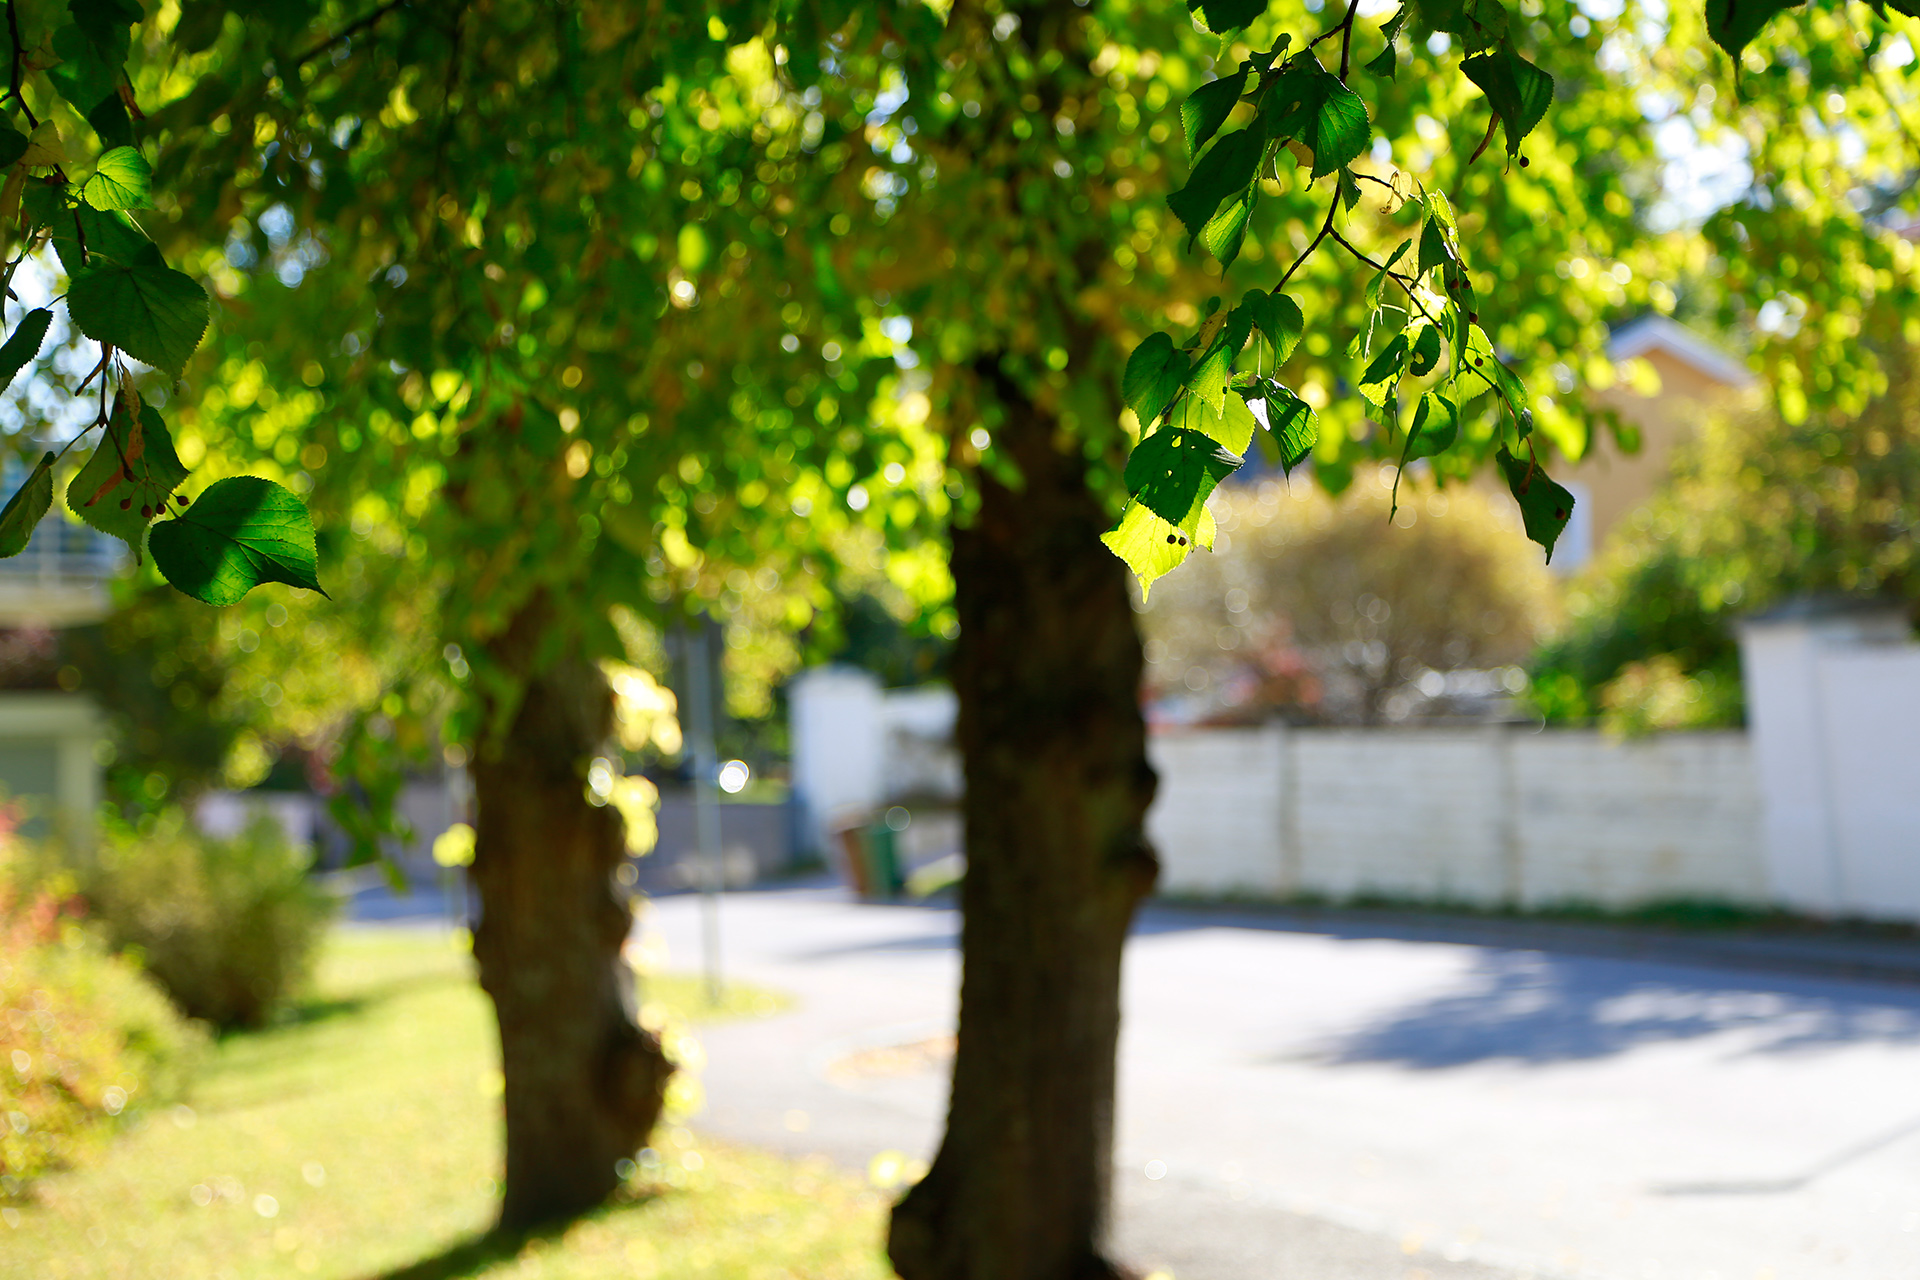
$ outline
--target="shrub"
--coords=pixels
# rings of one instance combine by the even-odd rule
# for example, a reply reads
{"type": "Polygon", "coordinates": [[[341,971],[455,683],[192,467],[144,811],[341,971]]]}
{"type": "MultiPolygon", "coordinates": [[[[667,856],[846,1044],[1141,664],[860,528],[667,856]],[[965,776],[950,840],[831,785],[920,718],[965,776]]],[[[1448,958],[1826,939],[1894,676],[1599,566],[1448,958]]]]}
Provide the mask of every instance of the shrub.
{"type": "Polygon", "coordinates": [[[204,1045],[204,1032],[180,1018],[160,991],[130,961],[112,956],[77,923],[78,904],[43,891],[29,900],[0,885],[0,1202],[24,1198],[36,1177],[74,1163],[121,1122],[178,1098],[204,1045]]]}
{"type": "Polygon", "coordinates": [[[1220,528],[1213,554],[1196,556],[1182,572],[1157,583],[1142,613],[1150,695],[1206,703],[1206,718],[1240,718],[1282,709],[1306,718],[1369,723],[1454,710],[1444,673],[1500,667],[1524,659],[1556,605],[1555,586],[1515,517],[1478,488],[1462,485],[1441,488],[1414,474],[1402,480],[1395,513],[1392,469],[1361,470],[1348,491],[1333,499],[1305,480],[1223,488],[1212,504],[1220,528]]]}
{"type": "Polygon", "coordinates": [[[309,856],[294,847],[271,816],[257,816],[236,839],[217,839],[198,832],[175,810],[107,835],[96,854],[78,864],[80,887],[106,938],[115,949],[132,952],[186,1013],[224,1028],[262,1024],[280,1000],[307,976],[321,935],[335,908],[335,900],[309,876],[309,856]]]}

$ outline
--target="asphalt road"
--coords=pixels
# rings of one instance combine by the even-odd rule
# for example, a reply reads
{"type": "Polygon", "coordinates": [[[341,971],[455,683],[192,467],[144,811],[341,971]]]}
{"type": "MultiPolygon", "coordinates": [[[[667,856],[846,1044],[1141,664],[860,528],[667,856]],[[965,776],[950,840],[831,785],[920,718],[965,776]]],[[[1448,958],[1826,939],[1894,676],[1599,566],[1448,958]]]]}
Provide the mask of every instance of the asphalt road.
{"type": "MultiPolygon", "coordinates": [[[[1764,956],[1616,955],[1579,931],[1544,931],[1449,940],[1446,929],[1159,909],[1145,914],[1127,955],[1119,1117],[1117,1251],[1136,1265],[1188,1280],[1473,1280],[1590,1276],[1619,1280],[1900,1280],[1920,1276],[1920,985],[1817,976],[1764,956]]],[[[796,996],[788,1013],[705,1028],[707,1111],[694,1124],[720,1136],[863,1167],[883,1152],[930,1157],[945,1107],[943,1045],[957,1001],[956,915],[941,908],[856,905],[835,889],[730,894],[723,903],[723,948],[731,974],[796,996]]],[[[645,924],[680,969],[699,963],[697,899],[660,899],[645,924]]]]}

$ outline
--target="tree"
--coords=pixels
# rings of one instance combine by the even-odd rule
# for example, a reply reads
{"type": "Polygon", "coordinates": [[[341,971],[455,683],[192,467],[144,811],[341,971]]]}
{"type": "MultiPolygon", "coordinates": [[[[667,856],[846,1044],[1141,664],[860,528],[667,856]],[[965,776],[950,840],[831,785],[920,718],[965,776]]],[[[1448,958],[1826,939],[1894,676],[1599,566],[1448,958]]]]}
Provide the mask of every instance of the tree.
{"type": "Polygon", "coordinates": [[[621,752],[602,660],[631,656],[619,624],[712,609],[748,632],[758,618],[800,626],[827,593],[816,555],[856,537],[851,477],[916,462],[910,422],[892,437],[899,459],[838,425],[840,404],[870,401],[899,369],[877,321],[812,254],[786,239],[797,179],[811,195],[840,181],[828,165],[799,175],[775,162],[804,148],[843,147],[776,72],[765,44],[726,42],[726,26],[676,9],[504,3],[478,11],[390,5],[358,16],[327,6],[245,22],[227,5],[189,7],[170,41],[193,87],[151,112],[162,138],[157,169],[180,208],[219,209],[226,243],[208,243],[202,219],[179,219],[171,233],[212,278],[224,309],[209,371],[218,391],[182,415],[182,433],[219,468],[266,448],[292,479],[322,477],[316,498],[347,582],[369,606],[402,599],[431,623],[335,749],[334,768],[364,786],[338,808],[370,842],[386,828],[378,802],[442,730],[473,762],[479,811],[473,874],[483,906],[474,949],[499,1018],[506,1086],[507,1172],[501,1222],[516,1227],[598,1203],[657,1117],[670,1065],[635,1020],[621,953],[630,913],[613,871],[623,857],[621,752]],[[784,307],[728,305],[757,274],[780,278],[784,307]],[[262,339],[291,331],[323,337],[304,346],[262,339]]]}
{"type": "MultiPolygon", "coordinates": [[[[1609,313],[1659,298],[1667,247],[1634,206],[1655,152],[1636,101],[1604,87],[1603,40],[1633,44],[1637,11],[1609,26],[1574,12],[1426,6],[1407,24],[1404,74],[1374,26],[1226,2],[1202,10],[1226,41],[1203,36],[1172,6],[956,5],[942,26],[924,6],[715,10],[500,3],[477,9],[392,4],[369,10],[191,7],[174,33],[184,97],[157,106],[163,214],[244,216],[231,256],[345,286],[236,301],[270,324],[301,316],[340,344],[300,360],[279,341],[227,357],[276,375],[266,438],[307,469],[303,439],[327,449],[327,485],[400,553],[468,671],[462,737],[501,761],[482,814],[547,814],[572,854],[568,877],[525,875],[537,847],[481,834],[489,920],[478,946],[509,1050],[509,1222],[580,1208],[613,1183],[605,1152],[634,1140],[658,1061],[618,1009],[614,943],[606,897],[617,832],[593,802],[591,760],[611,758],[594,659],[616,652],[615,607],[659,617],[676,598],[728,604],[734,570],[773,560],[801,577],[827,515],[896,531],[953,514],[969,800],[968,970],[949,1139],[931,1175],[899,1209],[893,1255],[907,1276],[1101,1274],[1120,946],[1151,875],[1139,825],[1150,791],[1136,702],[1139,650],[1118,567],[1090,544],[1131,492],[1135,566],[1156,570],[1206,538],[1200,490],[1226,462],[1209,453],[1165,491],[1120,466],[1126,443],[1185,392],[1183,421],[1145,438],[1146,457],[1216,429],[1234,457],[1256,438],[1251,392],[1291,463],[1316,417],[1315,475],[1336,485],[1353,458],[1432,453],[1435,472],[1455,476],[1496,448],[1492,400],[1500,401],[1524,499],[1545,536],[1559,505],[1520,429],[1577,451],[1590,427],[1574,398],[1609,313]],[[1300,317],[1274,303],[1199,306],[1201,264],[1177,255],[1159,200],[1189,158],[1155,83],[1200,95],[1196,134],[1265,110],[1308,160],[1263,177],[1269,148],[1232,127],[1196,158],[1174,206],[1223,260],[1242,254],[1271,279],[1304,248],[1328,249],[1283,272],[1300,317]],[[1407,385],[1417,441],[1388,409],[1407,367],[1440,359],[1439,320],[1454,338],[1446,366],[1490,374],[1485,410],[1407,385]],[[1565,31],[1563,81],[1590,85],[1541,124],[1539,81],[1519,50],[1565,31]],[[1435,172],[1426,190],[1362,171],[1348,78],[1367,87],[1357,131],[1435,172]],[[1473,164],[1481,112],[1475,82],[1532,165],[1473,164]],[[930,375],[920,403],[899,384],[893,323],[907,321],[930,375]],[[1245,91],[1282,95],[1246,105],[1204,79],[1209,48],[1245,91]],[[517,732],[568,770],[509,769],[517,732]],[[1152,320],[1181,330],[1156,341],[1134,380],[1121,371],[1152,320]],[[509,982],[516,962],[573,975],[566,988],[509,982]],[[780,308],[743,305],[754,279],[773,281],[780,308]],[[1451,310],[1413,314],[1423,276],[1451,310]],[[910,496],[868,478],[929,474],[910,496]],[[1480,59],[1462,77],[1442,33],[1480,59]],[[849,432],[850,413],[870,404],[878,430],[849,432]],[[548,1089],[572,1089],[586,1105],[548,1108],[548,1089]],[[1269,58],[1282,27],[1301,44],[1269,58]]],[[[372,715],[341,760],[367,773],[390,748],[372,715]]],[[[218,281],[240,270],[203,249],[198,261],[218,281]]],[[[1648,87],[1675,87],[1686,68],[1657,66],[1648,87]]],[[[1781,236],[1812,219],[1775,205],[1781,236]]]]}

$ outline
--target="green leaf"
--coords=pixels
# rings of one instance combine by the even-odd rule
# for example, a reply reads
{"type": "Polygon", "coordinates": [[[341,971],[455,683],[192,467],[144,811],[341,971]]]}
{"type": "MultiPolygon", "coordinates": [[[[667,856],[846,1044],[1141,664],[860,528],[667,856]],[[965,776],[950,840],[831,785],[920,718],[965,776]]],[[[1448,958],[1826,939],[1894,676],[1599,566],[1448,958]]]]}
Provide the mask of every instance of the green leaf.
{"type": "Polygon", "coordinates": [[[1245,293],[1239,309],[1246,313],[1252,325],[1264,335],[1274,351],[1276,369],[1292,357],[1304,334],[1304,317],[1298,304],[1288,296],[1255,289],[1245,293]]]}
{"type": "Polygon", "coordinates": [[[1497,357],[1485,332],[1476,325],[1470,326],[1465,351],[1465,369],[1496,389],[1514,418],[1519,435],[1523,438],[1530,434],[1533,426],[1531,396],[1524,382],[1497,357]]]}
{"type": "Polygon", "coordinates": [[[153,406],[141,405],[137,419],[130,415],[123,401],[115,405],[114,413],[92,455],[68,484],[66,500],[70,509],[89,525],[129,543],[138,558],[143,534],[153,519],[164,511],[169,498],[188,473],[178,458],[165,423],[153,406]]]}
{"type": "Polygon", "coordinates": [[[1142,503],[1134,499],[1127,505],[1116,528],[1102,536],[1102,542],[1129,566],[1141,582],[1143,597],[1149,592],[1153,582],[1183,562],[1194,545],[1211,548],[1218,526],[1204,502],[1194,508],[1190,527],[1177,526],[1156,515],[1142,503]]]}
{"type": "Polygon", "coordinates": [[[110,55],[116,48],[122,60],[126,56],[129,40],[128,27],[144,20],[143,10],[136,0],[68,0],[68,7],[74,22],[91,42],[110,55]]]}
{"type": "Polygon", "coordinates": [[[9,558],[20,554],[26,547],[34,530],[50,508],[52,499],[52,469],[57,456],[52,452],[47,452],[22,486],[0,511],[0,558],[9,558]]]}
{"type": "Polygon", "coordinates": [[[1141,342],[1130,356],[1123,378],[1123,400],[1134,412],[1143,431],[1152,427],[1185,383],[1189,369],[1189,358],[1186,353],[1175,348],[1169,336],[1163,332],[1157,332],[1141,342]]]}
{"type": "Polygon", "coordinates": [[[1459,407],[1453,400],[1436,392],[1427,392],[1420,399],[1401,459],[1402,468],[1412,460],[1436,455],[1450,448],[1458,438],[1460,419],[1459,407]]]}
{"type": "Polygon", "coordinates": [[[1435,367],[1441,353],[1441,337],[1439,329],[1430,323],[1422,322],[1416,332],[1412,346],[1412,357],[1409,367],[1411,373],[1417,377],[1423,377],[1435,367]]]}
{"type": "Polygon", "coordinates": [[[1243,459],[1226,451],[1209,436],[1168,427],[1144,438],[1129,457],[1124,475],[1129,492],[1157,515],[1177,525],[1187,520],[1196,504],[1204,502],[1222,480],[1239,468],[1243,459]]]}
{"type": "Polygon", "coordinates": [[[28,138],[9,125],[0,122],[0,168],[10,168],[24,156],[29,144],[28,138]]]}
{"type": "Polygon", "coordinates": [[[100,157],[94,175],[81,186],[81,196],[93,209],[110,210],[141,208],[150,205],[152,181],[151,169],[144,157],[132,146],[114,148],[100,157]]]}
{"type": "Polygon", "coordinates": [[[69,23],[57,29],[52,38],[53,53],[61,60],[47,71],[48,78],[64,98],[85,117],[110,97],[117,97],[118,84],[128,47],[126,33],[122,30],[116,56],[114,48],[97,45],[76,23],[69,23]]]}
{"type": "Polygon", "coordinates": [[[1200,235],[1222,202],[1248,187],[1253,181],[1266,146],[1266,138],[1258,130],[1244,129],[1229,134],[1218,140],[1193,168],[1184,188],[1168,197],[1168,205],[1194,237],[1200,235]]]}
{"type": "MultiPolygon", "coordinates": [[[[1509,42],[1503,42],[1495,52],[1466,59],[1462,65],[1462,72],[1485,93],[1491,108],[1503,123],[1509,156],[1517,154],[1523,138],[1538,125],[1553,99],[1553,78],[1544,71],[1520,56],[1509,42]]],[[[1710,5],[1722,0],[1709,0],[1710,5]]]]}
{"type": "Polygon", "coordinates": [[[161,265],[142,263],[131,265],[90,265],[72,278],[68,294],[69,314],[76,326],[89,337],[121,349],[133,357],[177,377],[199,343],[208,323],[209,305],[204,289],[189,276],[161,265]]]}
{"type": "Polygon", "coordinates": [[[1422,275],[1436,268],[1448,271],[1455,259],[1440,219],[1436,216],[1430,216],[1423,225],[1416,270],[1422,275]]]}
{"type": "Polygon", "coordinates": [[[180,591],[213,606],[228,606],[241,600],[254,586],[274,581],[326,594],[318,582],[314,527],[308,509],[290,490],[260,477],[240,476],[218,481],[175,518],[154,527],[148,545],[162,574],[180,591]]]}
{"type": "MultiPolygon", "coordinates": [[[[1735,59],[1775,15],[1804,4],[1806,0],[1705,0],[1706,22],[1709,37],[1735,59]]],[[[1907,10],[1895,4],[1903,13],[1907,10]]]]}
{"type": "Polygon", "coordinates": [[[1409,345],[1406,335],[1402,332],[1394,336],[1391,342],[1371,360],[1361,378],[1359,389],[1363,397],[1377,409],[1383,409],[1405,369],[1409,355],[1409,345]]]}
{"type": "MultiPolygon", "coordinates": [[[[51,230],[55,249],[70,278],[77,277],[88,264],[101,265],[103,260],[125,266],[142,265],[161,267],[165,265],[158,249],[124,212],[99,210],[83,205],[71,209],[59,202],[59,195],[42,185],[41,190],[52,193],[51,206],[35,209],[35,218],[51,230]],[[87,263],[82,262],[79,236],[85,237],[87,263]]],[[[46,197],[37,202],[48,206],[46,197]]]]}
{"type": "Polygon", "coordinates": [[[1367,70],[1376,76],[1392,79],[1397,69],[1397,57],[1395,49],[1396,37],[1408,18],[1408,8],[1403,6],[1381,27],[1381,34],[1385,42],[1385,47],[1381,53],[1365,64],[1367,70]]]}
{"type": "Polygon", "coordinates": [[[50,310],[42,308],[28,313],[0,348],[0,390],[4,390],[25,365],[37,356],[45,339],[52,317],[50,310]]]}
{"type": "Polygon", "coordinates": [[[1299,58],[1281,75],[1267,95],[1262,107],[1267,137],[1277,140],[1298,139],[1313,152],[1312,178],[1316,179],[1346,166],[1366,149],[1371,134],[1365,105],[1359,97],[1310,56],[1299,58]]]}
{"type": "Polygon", "coordinates": [[[125,105],[117,93],[102,101],[86,115],[87,121],[93,128],[103,147],[107,148],[130,147],[134,145],[132,123],[125,105]]]}
{"type": "Polygon", "coordinates": [[[1223,34],[1247,26],[1266,11],[1268,0],[1188,0],[1187,9],[1200,15],[1208,30],[1215,34],[1223,34]]]}
{"type": "Polygon", "coordinates": [[[1189,394],[1176,409],[1171,421],[1174,426],[1208,436],[1234,454],[1244,456],[1252,440],[1253,433],[1259,424],[1240,395],[1223,395],[1222,408],[1217,412],[1196,395],[1189,394]]]}
{"type": "Polygon", "coordinates": [[[1223,271],[1235,261],[1243,245],[1252,209],[1258,190],[1257,185],[1249,185],[1243,197],[1224,204],[1202,230],[1199,238],[1210,254],[1220,262],[1223,271]]]}
{"type": "Polygon", "coordinates": [[[1319,428],[1317,415],[1311,406],[1288,388],[1278,383],[1270,383],[1265,395],[1267,428],[1279,448],[1283,469],[1287,474],[1309,455],[1318,442],[1319,428]]]}
{"type": "Polygon", "coordinates": [[[1209,141],[1229,115],[1244,93],[1249,71],[1243,67],[1238,73],[1205,84],[1188,97],[1181,107],[1180,113],[1190,160],[1209,141]]]}
{"type": "Polygon", "coordinates": [[[1503,444],[1498,451],[1497,460],[1509,487],[1520,507],[1527,537],[1545,549],[1548,563],[1558,537],[1570,519],[1574,505],[1573,494],[1553,480],[1534,462],[1517,458],[1503,444]]]}

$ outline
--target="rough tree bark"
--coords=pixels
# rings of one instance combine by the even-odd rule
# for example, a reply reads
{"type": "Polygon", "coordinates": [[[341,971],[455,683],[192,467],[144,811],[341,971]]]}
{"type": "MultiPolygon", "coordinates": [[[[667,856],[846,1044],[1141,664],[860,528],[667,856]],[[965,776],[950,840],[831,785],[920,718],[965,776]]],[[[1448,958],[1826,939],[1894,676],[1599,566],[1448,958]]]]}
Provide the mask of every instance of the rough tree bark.
{"type": "Polygon", "coordinates": [[[1122,565],[1098,540],[1111,519],[1089,490],[1077,442],[987,365],[980,371],[1008,413],[994,438],[1017,462],[1025,483],[1017,494],[983,474],[978,516],[953,534],[952,566],[961,629],[953,665],[966,784],[964,817],[969,864],[962,891],[964,964],[958,1039],[947,1133],[929,1173],[894,1209],[889,1254],[904,1280],[1088,1280],[1125,1274],[1102,1255],[1109,1197],[1121,954],[1133,910],[1152,885],[1158,868],[1142,832],[1154,786],[1138,699],[1142,654],[1122,565]]]}
{"type": "Polygon", "coordinates": [[[499,1025],[504,1081],[506,1172],[500,1226],[515,1229],[578,1214],[599,1204],[620,1182],[615,1164],[639,1150],[658,1118],[672,1067],[656,1038],[635,1021],[631,973],[619,952],[632,924],[629,905],[613,876],[626,852],[618,810],[589,803],[585,779],[590,759],[608,750],[613,720],[613,696],[597,665],[571,656],[540,666],[534,661],[544,609],[535,604],[489,649],[493,658],[526,683],[506,733],[476,754],[474,777],[478,809],[472,875],[482,906],[473,944],[483,988],[493,1000],[499,1025]]]}

